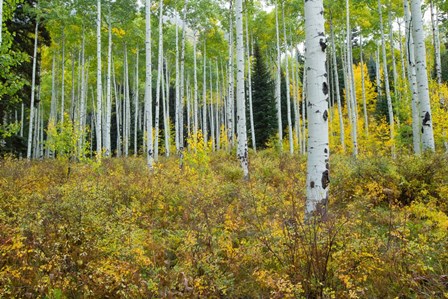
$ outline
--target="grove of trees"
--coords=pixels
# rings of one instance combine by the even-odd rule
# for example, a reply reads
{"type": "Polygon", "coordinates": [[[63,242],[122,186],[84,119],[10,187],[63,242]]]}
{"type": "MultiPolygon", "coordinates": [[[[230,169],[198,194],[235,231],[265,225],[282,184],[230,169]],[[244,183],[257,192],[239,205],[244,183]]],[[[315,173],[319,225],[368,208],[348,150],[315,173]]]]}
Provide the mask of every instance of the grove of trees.
{"type": "MultiPolygon", "coordinates": [[[[445,176],[448,146],[448,2],[440,0],[277,0],[234,1],[210,0],[0,0],[0,170],[6,179],[0,178],[0,189],[12,186],[11,163],[17,163],[20,174],[40,163],[51,169],[63,166],[69,189],[73,192],[70,177],[79,177],[90,166],[98,188],[115,171],[132,176],[129,171],[117,169],[129,163],[142,183],[128,183],[136,188],[157,188],[156,182],[171,192],[175,187],[161,175],[187,185],[190,175],[195,189],[191,194],[179,187],[181,196],[206,197],[209,203],[193,201],[199,221],[208,219],[207,210],[213,208],[213,200],[221,199],[215,206],[225,209],[222,201],[233,193],[218,183],[224,178],[236,183],[235,192],[248,200],[262,197],[261,185],[273,196],[278,187],[279,201],[300,201],[300,206],[272,203],[276,217],[281,214],[282,232],[292,243],[282,249],[272,247],[275,237],[263,235],[270,214],[246,203],[230,204],[238,211],[248,208],[244,225],[253,224],[260,245],[283,272],[277,272],[263,264],[260,268],[246,265],[264,286],[260,293],[281,297],[333,298],[349,296],[326,279],[331,252],[341,223],[333,219],[339,210],[355,211],[345,200],[354,196],[377,194],[391,214],[395,205],[415,208],[410,204],[417,198],[434,205],[441,232],[446,225],[447,180],[445,176]],[[343,191],[344,171],[351,175],[355,185],[353,166],[359,168],[359,177],[369,179],[382,177],[369,167],[370,162],[391,178],[392,186],[369,184],[359,181],[359,186],[346,186],[353,194],[343,191]],[[296,261],[318,244],[301,242],[298,234],[326,239],[326,247],[318,247],[305,266],[296,261]],[[418,176],[424,187],[419,194],[406,172],[414,160],[426,175],[418,176]],[[238,164],[234,175],[219,162],[238,164]],[[298,267],[315,267],[304,272],[294,268],[282,267],[284,263],[298,267]],[[271,174],[281,168],[291,181],[271,174]],[[331,208],[333,198],[333,173],[336,177],[333,214],[331,208]],[[396,165],[393,171],[381,163],[396,165]],[[283,250],[299,251],[288,256],[283,250]],[[325,265],[319,260],[328,253],[325,265]],[[205,190],[208,183],[217,190],[205,190]],[[256,219],[249,218],[252,207],[256,219]],[[296,165],[296,171],[283,163],[296,165]],[[280,167],[270,167],[276,160],[280,167]],[[265,278],[275,272],[271,280],[265,278]]],[[[191,286],[193,275],[183,268],[169,279],[178,282],[176,293],[161,281],[155,282],[159,289],[140,293],[136,296],[241,296],[245,294],[202,285],[191,286]],[[199,293],[201,286],[211,293],[199,293]]],[[[0,246],[8,246],[12,235],[19,233],[13,224],[13,206],[9,200],[12,190],[0,192],[2,211],[0,229],[12,229],[0,235],[0,246]]],[[[0,260],[0,274],[7,274],[9,289],[0,287],[0,296],[23,296],[15,289],[13,267],[0,260]]],[[[157,202],[171,209],[167,215],[147,211],[155,217],[187,217],[175,208],[186,204],[157,202]]],[[[392,236],[393,224],[387,224],[387,251],[393,238],[407,239],[404,231],[392,236]]],[[[446,278],[426,275],[425,279],[446,288],[448,283],[446,278]]],[[[355,283],[335,274],[347,289],[355,283]]],[[[352,292],[361,297],[373,294],[361,292],[361,286],[352,292]]],[[[131,199],[122,206],[135,213],[131,199]]],[[[62,284],[53,288],[70,297],[62,284]]],[[[414,212],[399,210],[398,219],[414,212]]],[[[222,216],[210,217],[218,227],[222,216]]],[[[402,296],[422,295],[414,290],[402,296]]],[[[188,226],[188,230],[203,233],[201,229],[188,226]]],[[[355,232],[363,229],[350,222],[355,232]]],[[[237,223],[238,216],[225,214],[237,223]]],[[[210,255],[217,259],[216,253],[210,246],[210,255]]],[[[447,269],[442,266],[436,271],[438,275],[447,269]]],[[[269,200],[263,197],[263,205],[269,206],[269,200]]],[[[430,289],[435,297],[443,293],[430,289]]],[[[134,226],[140,221],[130,216],[134,226]]],[[[141,210],[147,210],[139,197],[141,210]]],[[[153,264],[164,263],[155,258],[153,264]]]]}

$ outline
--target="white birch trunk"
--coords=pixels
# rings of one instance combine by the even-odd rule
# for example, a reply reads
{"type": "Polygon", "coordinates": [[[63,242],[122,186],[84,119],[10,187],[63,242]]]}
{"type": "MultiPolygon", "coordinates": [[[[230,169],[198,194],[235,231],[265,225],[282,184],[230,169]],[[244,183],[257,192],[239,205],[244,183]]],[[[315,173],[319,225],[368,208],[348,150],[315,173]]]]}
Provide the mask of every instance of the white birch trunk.
{"type": "Polygon", "coordinates": [[[347,69],[347,84],[346,86],[347,96],[348,101],[350,101],[351,111],[350,115],[352,135],[353,150],[353,154],[355,157],[358,155],[357,128],[357,105],[355,88],[354,79],[353,62],[352,49],[351,28],[350,23],[350,13],[349,0],[346,0],[346,7],[347,39],[347,59],[346,63],[347,69]]]}
{"type": "Polygon", "coordinates": [[[111,156],[112,151],[111,150],[111,122],[112,104],[111,93],[112,95],[111,88],[111,79],[112,57],[112,24],[110,7],[109,5],[108,36],[108,45],[107,64],[106,87],[106,110],[105,139],[105,156],[107,157],[111,156]]]}
{"type": "Polygon", "coordinates": [[[306,116],[308,115],[306,102],[307,104],[307,76],[308,78],[307,70],[308,64],[307,66],[306,55],[303,69],[303,73],[302,94],[302,135],[302,146],[304,153],[307,145],[306,141],[307,141],[306,120],[306,116]]]}
{"type": "Polygon", "coordinates": [[[415,44],[415,55],[416,73],[418,94],[420,101],[420,106],[421,108],[420,113],[422,133],[422,146],[423,151],[435,151],[434,137],[430,101],[429,94],[426,57],[426,51],[424,38],[423,19],[421,8],[421,0],[411,0],[411,8],[412,24],[413,28],[412,32],[415,44]]]}
{"type": "Polygon", "coordinates": [[[165,65],[165,61],[164,59],[164,64],[162,67],[162,77],[161,88],[162,102],[163,124],[164,128],[165,156],[169,158],[169,133],[168,129],[169,123],[168,119],[169,115],[168,104],[168,94],[166,94],[166,90],[164,89],[168,88],[169,90],[169,86],[165,87],[165,72],[167,75],[168,71],[165,65]]]}
{"type": "Polygon", "coordinates": [[[176,24],[176,56],[175,67],[176,71],[175,78],[175,142],[176,150],[179,151],[180,149],[179,137],[180,133],[179,127],[180,101],[180,88],[179,83],[180,85],[179,78],[180,80],[179,71],[179,48],[178,33],[179,29],[177,23],[176,24]]]}
{"type": "Polygon", "coordinates": [[[389,78],[387,66],[386,45],[385,43],[383,27],[382,12],[381,0],[378,0],[378,7],[380,22],[381,43],[382,45],[383,67],[384,77],[385,89],[387,101],[389,121],[390,131],[390,138],[392,142],[391,150],[392,152],[392,156],[394,159],[396,155],[395,150],[395,144],[394,119],[392,103],[391,94],[390,96],[389,78]]]}
{"type": "Polygon", "coordinates": [[[76,55],[73,51],[71,61],[72,61],[71,74],[72,78],[71,87],[71,94],[70,113],[70,119],[73,125],[75,118],[75,111],[76,107],[75,96],[75,87],[76,89],[75,82],[75,59],[76,55]]]}
{"type": "Polygon", "coordinates": [[[195,144],[197,143],[198,123],[198,89],[197,68],[197,41],[196,32],[194,32],[193,35],[193,61],[194,65],[193,76],[194,76],[193,81],[194,86],[193,87],[193,132],[195,144]]]}
{"type": "Polygon", "coordinates": [[[250,42],[249,35],[248,14],[246,14],[246,41],[247,45],[246,47],[248,67],[247,73],[248,89],[248,93],[249,113],[250,121],[251,135],[252,147],[255,152],[256,150],[256,140],[254,126],[253,110],[252,97],[252,81],[251,75],[252,71],[251,58],[250,42]]]}
{"type": "Polygon", "coordinates": [[[228,150],[234,145],[233,137],[234,135],[233,120],[234,112],[233,108],[234,102],[234,71],[233,36],[233,30],[232,1],[230,4],[230,11],[229,9],[230,14],[229,19],[230,17],[229,26],[229,53],[228,76],[228,90],[227,113],[227,124],[228,150]]]}
{"type": "Polygon", "coordinates": [[[38,32],[39,22],[37,19],[35,29],[34,45],[33,58],[32,75],[31,90],[30,113],[29,132],[28,136],[27,153],[27,159],[29,160],[31,159],[32,151],[33,129],[34,119],[34,111],[35,93],[36,71],[37,56],[38,38],[38,32]]]}
{"type": "Polygon", "coordinates": [[[65,103],[65,37],[64,28],[62,28],[62,57],[61,66],[62,70],[61,75],[61,123],[65,122],[64,121],[65,103]]]}
{"type": "Polygon", "coordinates": [[[292,127],[291,110],[290,89],[289,69],[288,52],[288,46],[287,42],[286,29],[284,11],[284,5],[282,5],[282,9],[283,29],[284,38],[285,56],[285,71],[286,75],[285,76],[286,86],[287,108],[287,116],[288,128],[289,142],[289,146],[290,154],[293,154],[294,152],[293,134],[292,127]]]}
{"type": "Polygon", "coordinates": [[[276,80],[275,97],[277,109],[278,132],[279,143],[280,149],[282,149],[283,133],[282,117],[281,106],[281,63],[280,40],[279,28],[278,13],[278,2],[276,1],[275,15],[276,19],[276,39],[277,61],[276,80]]]}
{"type": "Polygon", "coordinates": [[[163,0],[159,0],[159,32],[158,39],[159,37],[158,52],[158,70],[156,92],[155,115],[155,134],[154,155],[154,160],[158,162],[159,142],[159,122],[160,110],[161,86],[163,83],[163,0]]]}
{"type": "Polygon", "coordinates": [[[98,10],[97,15],[97,97],[96,128],[96,150],[99,157],[101,156],[102,146],[102,122],[102,85],[101,62],[101,0],[97,0],[97,7],[98,10]]]}
{"type": "Polygon", "coordinates": [[[342,152],[345,153],[345,135],[343,119],[343,115],[341,99],[339,85],[339,79],[337,61],[337,54],[336,50],[335,43],[334,31],[332,21],[330,24],[331,35],[331,39],[333,64],[333,69],[335,81],[336,98],[338,107],[339,120],[340,130],[340,140],[342,148],[342,152]]]}
{"type": "Polygon", "coordinates": [[[405,24],[405,32],[407,49],[406,53],[407,53],[408,80],[412,97],[412,121],[413,141],[413,145],[414,153],[418,156],[421,152],[421,133],[419,117],[420,113],[419,111],[420,107],[419,99],[418,95],[416,73],[415,64],[414,47],[414,43],[413,38],[411,33],[412,27],[408,0],[404,0],[405,24]]]}
{"type": "Polygon", "coordinates": [[[124,115],[125,123],[124,121],[125,126],[124,131],[125,129],[125,157],[128,157],[129,153],[130,132],[131,124],[131,112],[130,95],[129,72],[128,56],[126,43],[125,42],[124,49],[125,50],[124,57],[125,55],[124,60],[125,74],[124,78],[125,82],[124,83],[125,93],[124,97],[125,105],[125,111],[124,115]]]}
{"type": "Polygon", "coordinates": [[[305,4],[306,63],[308,68],[307,75],[308,121],[309,135],[308,148],[307,177],[306,219],[316,214],[324,216],[326,212],[328,200],[329,180],[329,148],[328,125],[328,93],[327,76],[325,67],[326,55],[325,51],[326,45],[323,11],[323,0],[307,0],[305,4]]]}
{"type": "Polygon", "coordinates": [[[170,89],[170,79],[168,67],[166,58],[165,60],[165,64],[166,86],[166,94],[165,98],[163,102],[165,106],[164,113],[164,121],[165,143],[165,153],[166,157],[170,157],[170,120],[169,115],[170,115],[169,111],[170,89]]]}
{"type": "Polygon", "coordinates": [[[85,127],[85,100],[86,90],[85,85],[86,87],[85,77],[86,79],[85,70],[85,41],[84,26],[82,29],[81,62],[81,76],[80,97],[79,120],[79,125],[80,135],[78,143],[78,152],[81,152],[82,147],[83,148],[85,136],[84,137],[85,127]]]}
{"type": "Polygon", "coordinates": [[[153,143],[152,120],[152,72],[151,49],[151,10],[150,12],[151,4],[151,0],[146,0],[145,3],[146,22],[145,29],[145,50],[146,58],[145,81],[145,104],[146,126],[147,150],[147,164],[150,170],[152,170],[153,166],[154,159],[153,154],[153,143]]]}
{"type": "Polygon", "coordinates": [[[245,97],[244,66],[244,55],[243,32],[243,13],[242,0],[236,0],[235,10],[236,18],[236,26],[237,72],[237,126],[238,146],[237,155],[240,161],[243,171],[245,180],[249,178],[248,159],[248,146],[247,139],[246,116],[245,97]]]}
{"type": "Polygon", "coordinates": [[[185,81],[184,83],[185,77],[185,54],[186,32],[186,22],[187,10],[188,0],[185,0],[184,4],[183,13],[182,37],[181,53],[180,64],[180,84],[179,107],[179,149],[181,161],[179,162],[182,168],[183,158],[184,140],[184,117],[183,113],[184,109],[184,99],[185,81]]]}
{"type": "Polygon", "coordinates": [[[24,131],[23,133],[24,129],[24,104],[22,101],[21,108],[21,116],[20,125],[21,123],[20,128],[20,137],[23,137],[24,131]]]}
{"type": "Polygon", "coordinates": [[[135,85],[134,106],[134,156],[137,156],[138,152],[138,127],[139,107],[139,48],[137,47],[136,51],[136,55],[135,80],[135,85]]]}
{"type": "MultiPolygon", "coordinates": [[[[203,94],[202,115],[202,131],[204,143],[206,146],[208,141],[207,120],[207,92],[206,71],[207,67],[206,60],[206,44],[205,35],[204,38],[204,42],[203,63],[203,94]]],[[[210,94],[212,94],[212,90],[210,88],[210,94]]],[[[210,98],[212,99],[212,95],[210,98]]]]}
{"type": "Polygon", "coordinates": [[[389,5],[388,17],[389,37],[390,42],[390,46],[392,61],[392,72],[393,70],[392,76],[393,74],[394,92],[397,97],[399,91],[397,90],[398,86],[397,80],[398,80],[397,70],[396,65],[396,61],[394,47],[393,31],[391,13],[392,8],[389,5]]]}
{"type": "MultiPolygon", "coordinates": [[[[438,21],[438,7],[434,8],[433,2],[432,0],[430,1],[431,17],[431,22],[432,26],[434,50],[436,75],[437,82],[440,88],[442,84],[442,71],[441,58],[440,41],[438,21]]],[[[444,106],[444,99],[442,94],[439,90],[439,101],[441,106],[444,106]]]]}
{"type": "Polygon", "coordinates": [[[366,96],[365,87],[364,68],[363,54],[362,45],[362,35],[360,35],[360,61],[361,77],[362,97],[363,105],[364,123],[365,133],[367,137],[369,135],[368,124],[368,116],[367,111],[366,96]]]}

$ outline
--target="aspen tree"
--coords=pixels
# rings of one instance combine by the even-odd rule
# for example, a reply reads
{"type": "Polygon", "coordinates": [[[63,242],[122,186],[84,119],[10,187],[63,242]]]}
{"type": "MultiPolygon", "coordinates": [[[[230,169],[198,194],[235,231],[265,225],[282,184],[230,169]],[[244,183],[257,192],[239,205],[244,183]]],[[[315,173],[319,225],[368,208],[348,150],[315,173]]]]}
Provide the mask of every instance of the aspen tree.
{"type": "Polygon", "coordinates": [[[145,37],[145,54],[146,58],[145,81],[145,104],[146,126],[147,150],[147,164],[150,170],[152,170],[153,166],[154,159],[153,154],[153,143],[152,120],[153,116],[152,115],[152,71],[151,48],[151,0],[145,0],[145,15],[146,13],[145,20],[146,18],[145,29],[146,32],[145,37]]]}
{"type": "Polygon", "coordinates": [[[111,9],[109,4],[108,10],[109,8],[108,25],[108,39],[107,64],[106,87],[106,121],[105,128],[106,126],[105,135],[106,133],[105,140],[105,153],[106,157],[111,155],[111,135],[110,137],[111,129],[111,115],[112,111],[111,88],[111,79],[112,57],[112,30],[111,9]]]}
{"type": "MultiPolygon", "coordinates": [[[[204,140],[204,144],[207,144],[208,137],[207,124],[207,101],[206,97],[207,93],[206,71],[207,67],[206,60],[206,41],[204,37],[203,63],[203,94],[202,115],[202,132],[204,140]]],[[[211,95],[212,91],[210,88],[210,93],[211,95]]]]}
{"type": "Polygon", "coordinates": [[[236,0],[235,10],[236,20],[236,37],[237,71],[237,124],[238,144],[237,155],[243,169],[244,176],[245,180],[249,178],[248,159],[248,149],[247,138],[246,117],[245,96],[244,75],[244,55],[243,32],[243,15],[242,0],[236,0]]]}
{"type": "Polygon", "coordinates": [[[327,42],[325,34],[323,10],[323,0],[305,0],[305,31],[306,39],[305,44],[306,50],[307,78],[308,124],[309,131],[308,144],[307,177],[306,207],[305,210],[307,220],[316,213],[321,216],[325,216],[328,202],[329,178],[329,147],[328,124],[328,92],[327,75],[325,67],[327,42]]]}
{"type": "Polygon", "coordinates": [[[338,108],[339,119],[340,129],[340,140],[342,148],[342,152],[345,153],[345,133],[344,129],[343,116],[341,99],[339,85],[339,79],[337,61],[337,55],[335,43],[336,43],[334,33],[332,18],[330,20],[331,41],[332,51],[333,65],[333,69],[335,81],[336,97],[338,108]]]}
{"type": "Polygon", "coordinates": [[[282,148],[283,133],[283,129],[281,109],[281,62],[280,39],[279,29],[278,10],[278,1],[276,0],[275,6],[276,30],[276,39],[277,61],[276,78],[275,97],[277,109],[278,134],[278,140],[280,148],[282,148]]]}
{"type": "Polygon", "coordinates": [[[423,151],[435,151],[433,128],[429,93],[426,58],[426,50],[424,38],[423,19],[421,8],[421,0],[411,0],[410,4],[411,8],[412,33],[415,44],[415,54],[414,52],[416,69],[417,89],[420,102],[420,112],[422,136],[422,147],[423,151]]]}
{"type": "Polygon", "coordinates": [[[394,116],[393,112],[392,101],[390,93],[389,80],[386,50],[386,47],[384,35],[383,25],[381,0],[378,0],[378,7],[380,24],[381,44],[382,48],[383,64],[384,79],[386,96],[387,102],[389,122],[390,134],[390,138],[392,142],[392,146],[391,150],[392,152],[392,156],[394,159],[396,155],[395,150],[395,143],[394,141],[395,137],[394,120],[394,116]]]}
{"type": "Polygon", "coordinates": [[[96,150],[99,157],[101,156],[102,146],[102,134],[101,130],[102,126],[102,118],[101,120],[102,114],[102,85],[101,62],[101,0],[98,0],[97,3],[97,60],[97,101],[96,124],[96,150]]]}
{"type": "Polygon", "coordinates": [[[135,84],[134,105],[134,156],[137,156],[138,152],[138,141],[137,143],[138,135],[138,127],[139,107],[139,49],[137,46],[136,53],[135,80],[135,84]]]}
{"type": "Polygon", "coordinates": [[[37,58],[38,36],[39,20],[36,20],[35,32],[34,41],[33,60],[32,69],[31,95],[30,108],[29,133],[28,134],[27,155],[27,159],[30,160],[31,159],[32,151],[33,127],[34,123],[34,117],[35,93],[36,71],[37,58]]]}
{"type": "Polygon", "coordinates": [[[155,136],[154,153],[154,157],[155,161],[158,161],[159,137],[159,124],[160,108],[161,86],[163,83],[162,77],[163,79],[163,0],[159,0],[159,32],[158,39],[159,37],[158,54],[158,67],[157,82],[156,91],[155,114],[155,136]]]}
{"type": "Polygon", "coordinates": [[[65,37],[64,26],[62,29],[62,54],[61,69],[62,67],[61,76],[61,123],[65,122],[64,121],[65,101],[65,37]]]}
{"type": "Polygon", "coordinates": [[[284,10],[284,3],[282,6],[283,32],[284,37],[285,57],[285,74],[286,88],[287,110],[287,118],[288,126],[289,144],[290,154],[293,154],[294,152],[293,134],[292,127],[291,111],[290,88],[289,68],[288,53],[288,46],[286,34],[286,28],[284,10]]]}
{"type": "Polygon", "coordinates": [[[412,27],[408,0],[404,0],[405,29],[407,61],[409,87],[411,92],[412,100],[411,104],[412,110],[412,121],[413,141],[413,145],[414,153],[418,155],[421,153],[421,133],[419,117],[419,108],[420,106],[418,94],[415,64],[414,47],[414,41],[411,33],[412,27]]]}
{"type": "Polygon", "coordinates": [[[227,109],[226,113],[227,121],[227,128],[228,142],[229,150],[233,145],[234,128],[233,120],[234,112],[233,108],[234,104],[234,68],[233,33],[233,23],[232,4],[233,0],[230,1],[229,19],[230,17],[229,26],[229,51],[228,74],[228,86],[227,109]]]}

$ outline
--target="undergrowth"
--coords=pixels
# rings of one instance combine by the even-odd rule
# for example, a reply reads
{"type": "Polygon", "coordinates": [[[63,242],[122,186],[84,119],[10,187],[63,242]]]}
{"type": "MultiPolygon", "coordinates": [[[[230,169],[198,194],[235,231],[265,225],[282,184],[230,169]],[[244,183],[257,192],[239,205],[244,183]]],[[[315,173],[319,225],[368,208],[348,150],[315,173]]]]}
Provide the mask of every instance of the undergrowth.
{"type": "Polygon", "coordinates": [[[385,157],[356,159],[334,155],[331,161],[331,201],[328,219],[324,222],[304,223],[306,159],[269,150],[251,154],[251,178],[244,182],[237,159],[223,152],[205,155],[200,151],[186,154],[183,170],[176,158],[162,159],[150,173],[143,158],[105,159],[100,163],[71,163],[66,160],[25,161],[8,159],[0,160],[0,298],[159,298],[163,297],[208,298],[431,298],[448,297],[448,163],[445,154],[419,157],[407,156],[394,160],[385,157]]]}

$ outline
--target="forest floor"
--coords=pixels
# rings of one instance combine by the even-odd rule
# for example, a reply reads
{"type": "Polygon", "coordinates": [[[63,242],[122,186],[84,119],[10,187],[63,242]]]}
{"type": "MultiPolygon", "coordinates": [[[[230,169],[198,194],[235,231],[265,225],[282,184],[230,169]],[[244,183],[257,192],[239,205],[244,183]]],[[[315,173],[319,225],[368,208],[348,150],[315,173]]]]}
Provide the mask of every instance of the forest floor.
{"type": "Polygon", "coordinates": [[[448,160],[445,154],[437,154],[418,157],[403,155],[395,160],[385,157],[352,157],[333,155],[331,161],[330,203],[327,221],[304,223],[306,161],[304,157],[279,154],[272,149],[250,154],[250,181],[244,181],[237,159],[224,152],[186,154],[182,170],[177,158],[162,159],[150,174],[144,158],[117,158],[75,163],[60,159],[29,162],[6,158],[0,161],[0,298],[298,298],[448,298],[448,160]]]}

